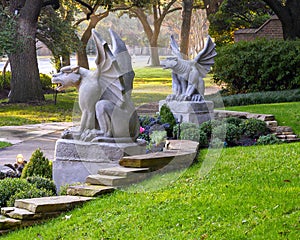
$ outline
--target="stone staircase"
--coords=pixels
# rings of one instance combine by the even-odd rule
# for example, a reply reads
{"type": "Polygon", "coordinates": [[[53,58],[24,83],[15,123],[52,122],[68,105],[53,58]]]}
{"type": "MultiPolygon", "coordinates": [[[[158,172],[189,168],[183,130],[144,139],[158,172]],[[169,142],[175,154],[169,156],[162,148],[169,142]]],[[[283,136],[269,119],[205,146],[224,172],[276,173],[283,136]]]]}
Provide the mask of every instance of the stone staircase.
{"type": "Polygon", "coordinates": [[[190,166],[197,156],[198,148],[198,143],[196,142],[185,140],[167,140],[165,151],[139,155],[127,156],[122,158],[119,162],[120,166],[101,169],[99,169],[97,174],[87,176],[85,184],[70,186],[67,190],[67,194],[71,195],[93,197],[100,195],[103,193],[111,192],[115,189],[137,183],[151,177],[156,174],[172,171],[190,166]]]}
{"type": "Polygon", "coordinates": [[[14,206],[1,208],[0,223],[0,235],[16,229],[28,226],[45,221],[50,218],[58,216],[64,212],[68,211],[79,205],[91,200],[95,197],[113,192],[115,189],[140,182],[156,174],[172,171],[176,169],[180,169],[191,165],[197,156],[198,150],[198,143],[186,140],[172,140],[167,141],[165,151],[161,152],[123,157],[119,162],[121,166],[112,167],[103,169],[99,169],[98,174],[88,176],[85,183],[69,187],[67,190],[67,196],[61,196],[38,198],[16,200],[14,206]]]}
{"type": "Polygon", "coordinates": [[[266,122],[267,126],[270,130],[273,135],[274,133],[276,137],[281,140],[285,142],[299,142],[300,138],[294,133],[291,127],[285,126],[279,126],[277,121],[276,120],[274,115],[268,114],[255,114],[247,112],[228,111],[226,110],[215,110],[214,113],[214,117],[218,119],[220,119],[230,117],[236,117],[246,119],[254,118],[259,119],[266,122]]]}
{"type": "Polygon", "coordinates": [[[21,199],[15,201],[14,207],[5,207],[1,208],[0,223],[0,235],[6,233],[15,229],[24,227],[43,222],[44,221],[50,218],[56,217],[63,213],[72,209],[77,206],[81,205],[86,202],[94,199],[90,197],[72,196],[56,196],[54,197],[35,198],[29,199],[21,199]]]}

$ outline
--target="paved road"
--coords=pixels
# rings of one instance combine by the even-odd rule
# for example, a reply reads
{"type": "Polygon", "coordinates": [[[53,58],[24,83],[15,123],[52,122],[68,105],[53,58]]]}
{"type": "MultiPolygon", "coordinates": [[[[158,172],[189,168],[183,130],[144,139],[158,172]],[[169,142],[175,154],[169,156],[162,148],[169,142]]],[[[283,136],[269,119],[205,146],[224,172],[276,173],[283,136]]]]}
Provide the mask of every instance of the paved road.
{"type": "MultiPolygon", "coordinates": [[[[40,57],[38,58],[38,62],[39,72],[41,73],[48,74],[52,74],[56,72],[51,62],[51,58],[49,57],[40,57]]],[[[132,56],[132,64],[134,68],[139,68],[147,66],[149,66],[149,56],[132,56]]],[[[92,69],[96,68],[95,59],[95,57],[91,56],[88,58],[90,67],[92,69]]],[[[6,59],[2,59],[2,62],[0,59],[0,72],[3,69],[6,59]]],[[[76,59],[75,58],[71,58],[71,65],[76,65],[77,63],[76,59]]],[[[7,70],[11,71],[9,66],[7,70]]]]}
{"type": "Polygon", "coordinates": [[[6,148],[0,150],[0,165],[8,163],[14,163],[16,159],[17,154],[22,154],[27,162],[29,159],[33,152],[38,148],[42,149],[41,150],[48,159],[53,160],[54,158],[54,154],[55,144],[56,140],[60,138],[60,135],[63,130],[71,127],[74,123],[45,123],[43,124],[28,125],[18,126],[8,126],[0,127],[0,141],[4,141],[9,142],[13,144],[13,146],[6,148]]]}

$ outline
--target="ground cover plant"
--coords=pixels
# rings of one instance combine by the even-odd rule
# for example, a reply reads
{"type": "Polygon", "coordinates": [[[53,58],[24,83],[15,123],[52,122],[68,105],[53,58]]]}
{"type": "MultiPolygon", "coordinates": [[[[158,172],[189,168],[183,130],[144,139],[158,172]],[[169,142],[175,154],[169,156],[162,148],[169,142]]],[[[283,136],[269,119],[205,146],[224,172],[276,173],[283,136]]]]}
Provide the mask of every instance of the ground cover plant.
{"type": "Polygon", "coordinates": [[[126,239],[258,239],[299,239],[300,197],[300,182],[299,171],[300,143],[278,145],[228,148],[223,150],[216,164],[207,175],[201,175],[205,161],[211,161],[208,150],[201,151],[198,163],[180,174],[176,173],[166,174],[147,181],[140,185],[133,186],[127,191],[117,191],[113,194],[104,196],[86,204],[81,208],[74,210],[44,224],[13,232],[2,237],[2,239],[126,239]]]}

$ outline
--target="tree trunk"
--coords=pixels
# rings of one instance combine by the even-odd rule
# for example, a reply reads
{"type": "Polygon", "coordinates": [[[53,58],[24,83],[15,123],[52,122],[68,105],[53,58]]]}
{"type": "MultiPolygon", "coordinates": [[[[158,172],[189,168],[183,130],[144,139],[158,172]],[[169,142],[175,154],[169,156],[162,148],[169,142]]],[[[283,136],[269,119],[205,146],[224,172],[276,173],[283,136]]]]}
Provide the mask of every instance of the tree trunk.
{"type": "Polygon", "coordinates": [[[300,4],[299,0],[294,0],[286,1],[285,5],[282,4],[281,1],[268,0],[264,0],[265,3],[273,10],[280,20],[282,24],[284,39],[294,40],[298,38],[300,38],[300,4]]]}
{"type": "Polygon", "coordinates": [[[182,54],[185,59],[188,59],[189,55],[189,40],[191,24],[191,20],[193,7],[193,0],[183,0],[182,20],[181,31],[181,35],[180,50],[182,54]]]}
{"type": "Polygon", "coordinates": [[[96,27],[99,21],[108,16],[109,12],[107,11],[102,14],[98,15],[92,14],[90,17],[90,19],[89,24],[87,28],[84,32],[81,38],[82,46],[82,48],[76,53],[77,55],[77,62],[78,66],[80,66],[89,69],[89,66],[87,52],[86,50],[87,44],[91,36],[92,29],[96,27]]]}
{"type": "MultiPolygon", "coordinates": [[[[20,10],[20,14],[17,20],[17,37],[16,42],[20,41],[22,44],[21,48],[15,53],[10,54],[9,57],[11,68],[12,73],[11,84],[11,91],[9,97],[9,102],[12,103],[43,101],[44,97],[42,90],[42,86],[40,81],[36,50],[36,43],[35,36],[36,38],[37,20],[40,12],[42,1],[38,0],[27,0],[24,5],[20,10]]],[[[13,8],[14,4],[11,4],[10,12],[15,13],[16,9],[17,8],[13,8]]],[[[19,1],[11,1],[16,3],[19,1]]]]}
{"type": "Polygon", "coordinates": [[[66,55],[62,55],[62,66],[67,66],[71,65],[70,56],[70,54],[64,54],[66,55]]]}
{"type": "Polygon", "coordinates": [[[159,58],[158,47],[157,42],[156,44],[154,43],[149,47],[151,47],[150,56],[150,65],[154,67],[156,66],[160,66],[160,62],[159,58]]]}

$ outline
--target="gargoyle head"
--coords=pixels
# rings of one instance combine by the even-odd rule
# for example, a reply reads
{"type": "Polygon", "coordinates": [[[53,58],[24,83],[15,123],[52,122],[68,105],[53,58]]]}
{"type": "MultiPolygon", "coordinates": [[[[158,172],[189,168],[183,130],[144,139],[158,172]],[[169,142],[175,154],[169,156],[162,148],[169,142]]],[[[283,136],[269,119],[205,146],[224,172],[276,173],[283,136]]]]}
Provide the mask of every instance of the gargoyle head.
{"type": "Polygon", "coordinates": [[[81,76],[79,72],[79,66],[73,67],[75,66],[68,66],[61,68],[60,72],[52,76],[52,83],[58,85],[57,90],[60,91],[61,91],[70,87],[78,87],[79,83],[80,85],[81,76]]]}
{"type": "Polygon", "coordinates": [[[176,57],[170,57],[166,58],[167,59],[161,61],[161,65],[163,68],[164,69],[173,69],[178,63],[178,58],[176,57]]]}

